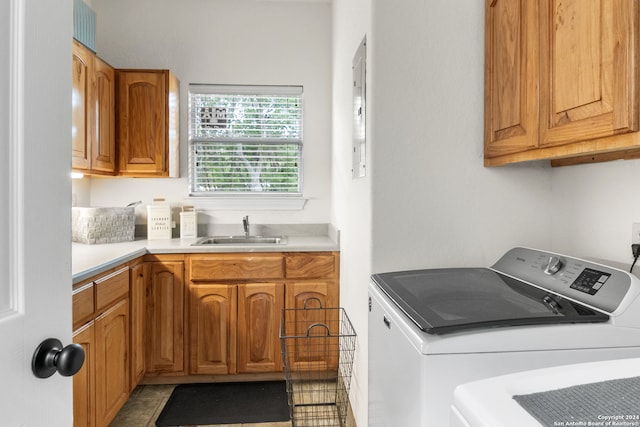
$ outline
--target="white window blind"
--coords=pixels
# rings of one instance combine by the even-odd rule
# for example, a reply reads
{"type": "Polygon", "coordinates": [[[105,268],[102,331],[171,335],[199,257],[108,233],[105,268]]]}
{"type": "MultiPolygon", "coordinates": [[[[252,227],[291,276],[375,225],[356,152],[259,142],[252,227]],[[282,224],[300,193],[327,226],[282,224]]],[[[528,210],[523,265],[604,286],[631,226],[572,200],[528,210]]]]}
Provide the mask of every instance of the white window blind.
{"type": "Polygon", "coordinates": [[[301,86],[240,86],[218,85],[189,85],[189,158],[190,196],[240,195],[302,195],[301,169],[302,149],[303,92],[301,86]]]}

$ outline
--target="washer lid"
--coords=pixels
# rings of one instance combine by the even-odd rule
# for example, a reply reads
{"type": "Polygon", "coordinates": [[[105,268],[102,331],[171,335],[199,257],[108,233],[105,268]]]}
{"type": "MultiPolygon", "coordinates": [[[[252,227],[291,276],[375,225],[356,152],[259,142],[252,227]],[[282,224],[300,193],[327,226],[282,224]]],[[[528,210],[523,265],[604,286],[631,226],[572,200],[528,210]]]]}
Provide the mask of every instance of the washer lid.
{"type": "Polygon", "coordinates": [[[486,268],[456,268],[420,270],[376,274],[371,277],[378,286],[419,328],[428,333],[440,334],[478,328],[540,324],[580,323],[585,322],[606,322],[609,316],[526,283],[501,274],[486,268]]]}

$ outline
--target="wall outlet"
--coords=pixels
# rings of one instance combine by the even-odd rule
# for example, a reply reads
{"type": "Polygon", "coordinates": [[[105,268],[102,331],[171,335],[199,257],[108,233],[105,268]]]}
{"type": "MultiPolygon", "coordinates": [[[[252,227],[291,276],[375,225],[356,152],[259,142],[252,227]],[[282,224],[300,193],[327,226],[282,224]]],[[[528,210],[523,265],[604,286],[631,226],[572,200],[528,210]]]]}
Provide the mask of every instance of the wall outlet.
{"type": "Polygon", "coordinates": [[[632,239],[631,243],[634,244],[640,244],[640,223],[634,223],[636,222],[632,223],[632,239]]]}

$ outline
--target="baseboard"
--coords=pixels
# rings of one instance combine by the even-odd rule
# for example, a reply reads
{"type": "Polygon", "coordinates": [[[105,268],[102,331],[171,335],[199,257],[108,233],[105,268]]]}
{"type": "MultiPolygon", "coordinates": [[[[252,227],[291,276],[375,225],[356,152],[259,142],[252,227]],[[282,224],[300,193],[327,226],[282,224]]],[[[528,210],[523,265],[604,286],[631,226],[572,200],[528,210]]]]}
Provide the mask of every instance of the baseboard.
{"type": "Polygon", "coordinates": [[[241,374],[229,375],[199,375],[177,376],[154,376],[148,375],[144,377],[140,383],[142,385],[177,384],[200,383],[233,382],[262,381],[269,381],[284,380],[284,374],[280,372],[278,373],[241,374]]]}

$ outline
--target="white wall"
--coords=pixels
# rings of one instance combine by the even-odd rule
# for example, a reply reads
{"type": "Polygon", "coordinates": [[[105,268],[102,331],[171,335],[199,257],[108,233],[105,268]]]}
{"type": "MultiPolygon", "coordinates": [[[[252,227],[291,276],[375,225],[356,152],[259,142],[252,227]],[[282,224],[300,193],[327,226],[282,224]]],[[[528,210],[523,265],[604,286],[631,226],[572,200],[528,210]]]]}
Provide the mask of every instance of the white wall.
{"type": "Polygon", "coordinates": [[[373,99],[373,243],[372,268],[374,272],[419,267],[489,265],[510,247],[518,245],[548,248],[551,240],[551,180],[549,168],[539,163],[490,169],[483,167],[483,118],[484,8],[483,2],[466,2],[407,0],[400,4],[377,0],[373,1],[374,58],[373,99]]]}
{"type": "MultiPolygon", "coordinates": [[[[352,71],[352,58],[365,35],[367,39],[367,63],[371,61],[371,46],[375,42],[371,32],[371,0],[333,0],[333,132],[332,136],[333,144],[332,174],[333,178],[333,212],[332,221],[341,231],[341,304],[349,316],[358,336],[351,387],[351,404],[358,426],[367,426],[367,361],[368,355],[367,330],[368,318],[366,309],[367,287],[371,270],[371,174],[352,180],[352,123],[353,113],[352,94],[353,90],[352,71]]],[[[367,74],[367,109],[372,105],[370,83],[373,71],[368,65],[367,74]]],[[[371,121],[367,120],[367,132],[368,147],[372,146],[371,121]]],[[[371,164],[371,153],[367,150],[367,165],[371,164]]]]}
{"type": "Polygon", "coordinates": [[[565,253],[610,260],[630,265],[632,261],[631,250],[631,228],[633,222],[640,222],[640,199],[638,191],[638,178],[640,174],[640,160],[629,160],[558,168],[552,170],[553,203],[552,244],[554,250],[565,253]]]}
{"type": "MultiPolygon", "coordinates": [[[[165,196],[172,204],[180,205],[188,195],[187,162],[187,96],[189,83],[253,84],[300,84],[304,86],[305,106],[304,141],[304,196],[309,199],[303,211],[239,212],[212,209],[208,221],[218,223],[238,223],[244,213],[252,214],[252,223],[327,223],[330,219],[331,187],[331,5],[323,2],[302,3],[244,0],[91,0],[97,15],[97,54],[116,68],[169,68],[177,75],[181,82],[180,179],[111,179],[91,178],[89,204],[97,206],[119,206],[140,198],[146,205],[156,196],[165,196]]],[[[143,206],[136,212],[145,214],[143,206]]],[[[144,217],[136,222],[147,222],[144,217]]]]}
{"type": "Polygon", "coordinates": [[[488,265],[514,245],[549,247],[551,239],[551,175],[549,167],[539,163],[489,169],[483,168],[483,101],[484,15],[482,2],[465,2],[409,0],[394,3],[383,0],[334,0],[333,85],[333,163],[334,221],[342,231],[341,303],[347,311],[359,336],[352,390],[352,401],[358,426],[367,425],[368,318],[366,289],[371,272],[443,266],[488,265]],[[367,37],[368,170],[365,178],[351,180],[351,62],[354,53],[365,33],[367,37]]]}

